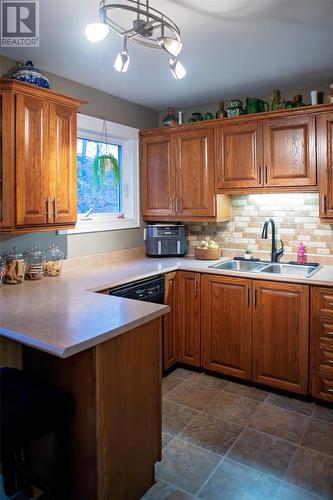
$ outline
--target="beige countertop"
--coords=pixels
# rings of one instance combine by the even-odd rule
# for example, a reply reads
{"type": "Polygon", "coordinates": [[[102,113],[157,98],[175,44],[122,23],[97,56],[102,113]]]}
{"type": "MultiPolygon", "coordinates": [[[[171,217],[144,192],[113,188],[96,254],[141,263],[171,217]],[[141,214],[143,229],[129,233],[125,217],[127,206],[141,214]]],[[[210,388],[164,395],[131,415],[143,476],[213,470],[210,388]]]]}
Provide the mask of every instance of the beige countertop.
{"type": "Polygon", "coordinates": [[[46,278],[40,281],[32,282],[26,281],[23,285],[3,286],[0,290],[0,335],[21,343],[63,358],[67,357],[105,341],[161,316],[169,311],[167,306],[143,302],[94,293],[121,284],[151,276],[177,270],[184,270],[263,280],[298,283],[322,286],[333,286],[333,266],[324,266],[312,277],[304,279],[250,273],[218,270],[208,268],[217,261],[199,261],[192,258],[154,259],[134,254],[119,260],[114,257],[107,259],[96,256],[81,261],[71,267],[67,264],[60,278],[46,278]]]}

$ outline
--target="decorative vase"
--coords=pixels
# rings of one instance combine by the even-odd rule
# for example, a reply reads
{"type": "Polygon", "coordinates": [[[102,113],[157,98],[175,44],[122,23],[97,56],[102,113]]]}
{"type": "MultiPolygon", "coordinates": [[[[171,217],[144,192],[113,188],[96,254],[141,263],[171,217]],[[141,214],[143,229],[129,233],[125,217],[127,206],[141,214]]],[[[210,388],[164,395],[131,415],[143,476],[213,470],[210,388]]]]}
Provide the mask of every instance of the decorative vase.
{"type": "Polygon", "coordinates": [[[300,107],[304,107],[305,105],[302,101],[302,95],[298,94],[299,95],[295,95],[293,101],[293,107],[296,108],[300,107]]]}
{"type": "Polygon", "coordinates": [[[214,115],[212,113],[208,112],[207,112],[204,117],[204,120],[210,120],[214,119],[214,115]]]}
{"type": "Polygon", "coordinates": [[[178,111],[178,125],[182,125],[184,122],[184,120],[183,115],[184,115],[183,111],[178,111]]]}
{"type": "Polygon", "coordinates": [[[173,126],[177,124],[178,122],[176,115],[175,117],[175,112],[174,108],[170,107],[168,109],[168,113],[165,117],[162,122],[163,126],[173,126]]]}
{"type": "Polygon", "coordinates": [[[44,88],[50,88],[50,82],[46,77],[41,74],[40,70],[33,65],[32,61],[27,61],[25,65],[17,69],[16,71],[10,78],[44,88]]]}
{"type": "Polygon", "coordinates": [[[219,104],[219,108],[217,112],[216,113],[216,119],[224,118],[227,117],[227,113],[224,108],[224,101],[220,101],[219,104]]]}
{"type": "Polygon", "coordinates": [[[280,109],[281,97],[281,91],[278,89],[274,89],[273,91],[272,102],[272,106],[271,104],[272,111],[278,110],[280,109]]]}

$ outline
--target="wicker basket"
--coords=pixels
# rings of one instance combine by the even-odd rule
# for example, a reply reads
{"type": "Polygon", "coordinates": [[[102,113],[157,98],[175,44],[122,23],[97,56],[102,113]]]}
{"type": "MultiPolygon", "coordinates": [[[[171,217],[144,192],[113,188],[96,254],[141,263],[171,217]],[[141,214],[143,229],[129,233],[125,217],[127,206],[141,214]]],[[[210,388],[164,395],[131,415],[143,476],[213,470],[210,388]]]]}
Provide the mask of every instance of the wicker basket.
{"type": "Polygon", "coordinates": [[[205,249],[200,247],[196,247],[194,250],[194,255],[196,259],[203,260],[216,260],[221,258],[221,248],[213,249],[205,249]]]}

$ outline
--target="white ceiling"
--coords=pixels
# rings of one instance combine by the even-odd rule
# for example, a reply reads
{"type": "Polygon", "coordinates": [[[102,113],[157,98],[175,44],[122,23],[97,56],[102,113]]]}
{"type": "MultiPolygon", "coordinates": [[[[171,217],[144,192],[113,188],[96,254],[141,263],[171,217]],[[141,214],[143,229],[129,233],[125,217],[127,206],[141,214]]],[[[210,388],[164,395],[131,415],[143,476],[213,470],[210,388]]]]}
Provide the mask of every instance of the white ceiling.
{"type": "MultiPolygon", "coordinates": [[[[167,54],[159,50],[148,49],[134,44],[130,44],[131,62],[128,72],[123,74],[116,72],[112,66],[121,46],[121,39],[112,33],[100,44],[90,44],[83,35],[86,24],[98,20],[98,0],[40,0],[41,30],[41,47],[31,49],[19,48],[2,50],[4,55],[19,60],[32,59],[36,65],[48,71],[134,102],[159,110],[169,105],[182,106],[211,102],[226,97],[255,93],[275,87],[289,87],[333,80],[333,0],[150,0],[151,6],[163,11],[173,19],[181,29],[184,46],[180,58],[187,70],[187,77],[180,81],[176,81],[169,70],[167,54]]],[[[113,0],[118,4],[125,0],[113,0]]]]}

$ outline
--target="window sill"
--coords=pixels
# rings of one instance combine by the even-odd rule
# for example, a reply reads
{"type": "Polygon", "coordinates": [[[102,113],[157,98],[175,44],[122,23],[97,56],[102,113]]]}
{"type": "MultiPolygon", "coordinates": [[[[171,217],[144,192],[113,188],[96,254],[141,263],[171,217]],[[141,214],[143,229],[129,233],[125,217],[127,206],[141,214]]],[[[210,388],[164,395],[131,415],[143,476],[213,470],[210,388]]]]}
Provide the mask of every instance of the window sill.
{"type": "Polygon", "coordinates": [[[76,229],[62,230],[57,231],[57,234],[62,235],[72,235],[85,233],[89,233],[120,230],[129,229],[140,228],[140,222],[134,219],[117,219],[112,221],[104,222],[78,222],[75,228],[76,229]]]}

